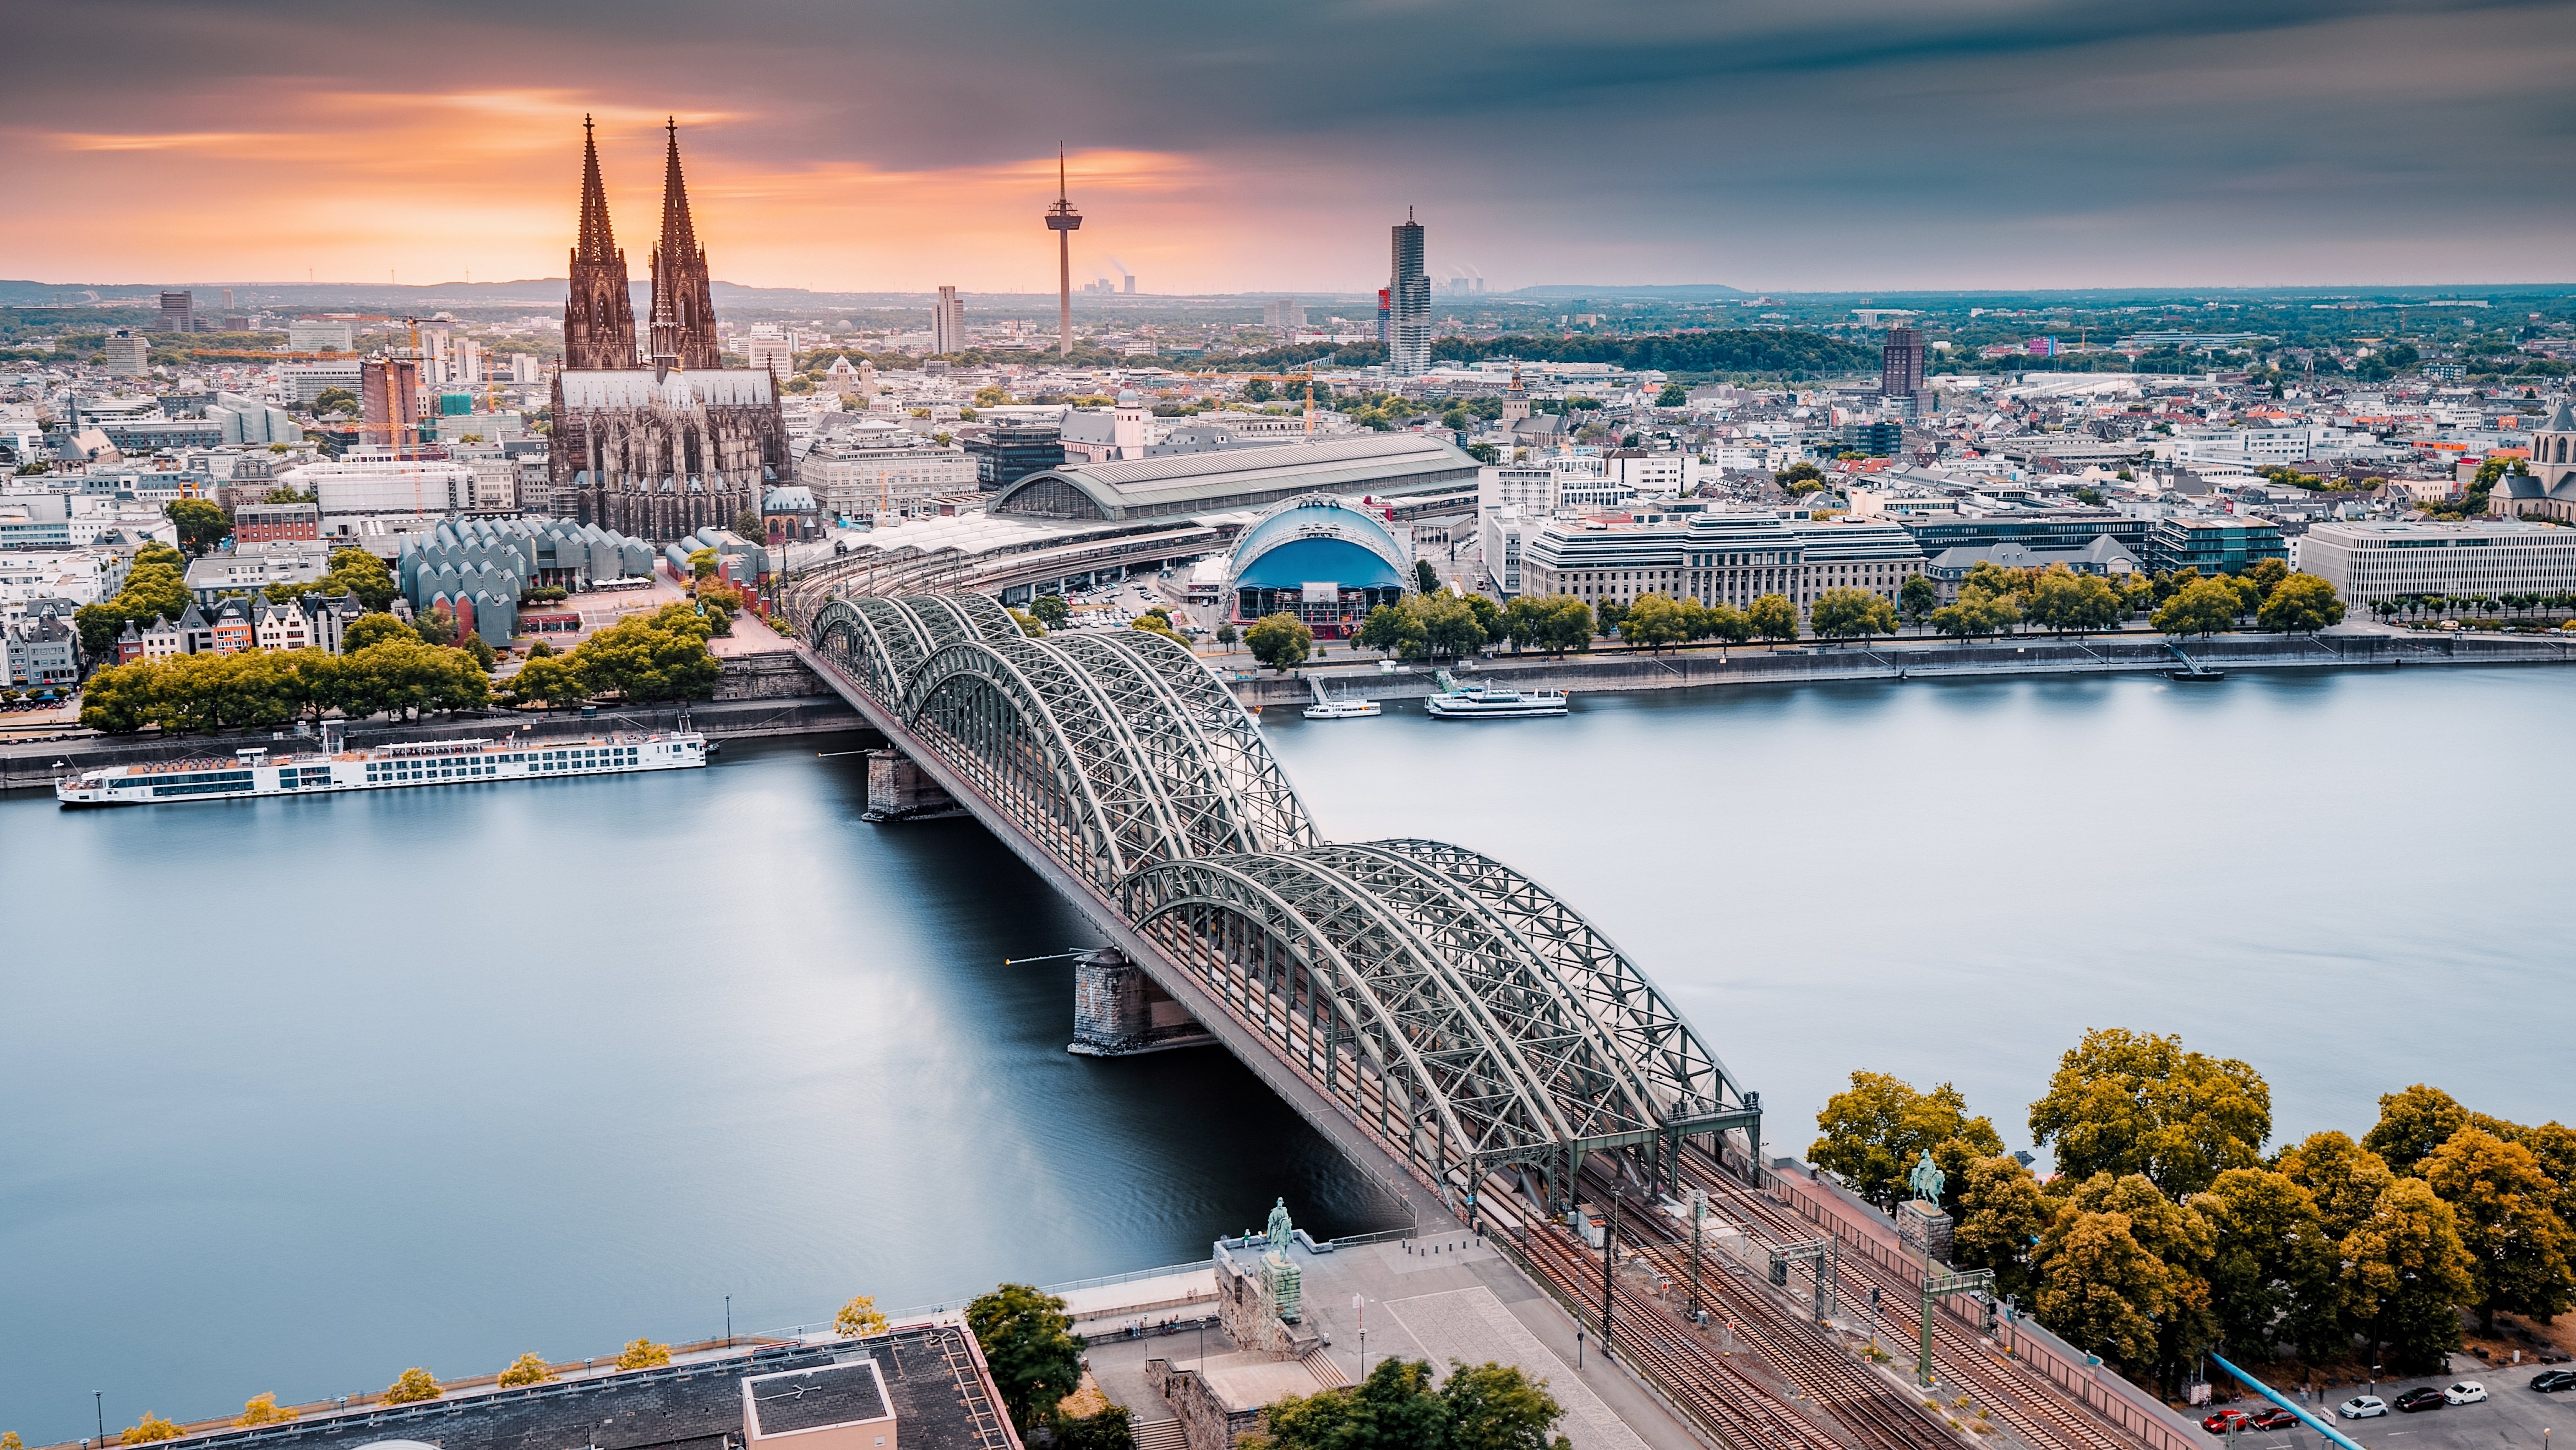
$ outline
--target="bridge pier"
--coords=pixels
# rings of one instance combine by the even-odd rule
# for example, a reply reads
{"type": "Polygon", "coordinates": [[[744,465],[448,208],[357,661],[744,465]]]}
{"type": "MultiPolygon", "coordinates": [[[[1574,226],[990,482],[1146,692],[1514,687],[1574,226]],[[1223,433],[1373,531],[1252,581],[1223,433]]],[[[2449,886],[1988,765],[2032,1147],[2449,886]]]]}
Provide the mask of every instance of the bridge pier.
{"type": "Polygon", "coordinates": [[[1216,1041],[1180,1004],[1164,992],[1138,965],[1117,949],[1105,947],[1085,953],[1075,961],[1075,1039],[1066,1050],[1078,1055],[1101,1057],[1129,1056],[1208,1044],[1216,1041]]]}
{"type": "Polygon", "coordinates": [[[967,811],[917,764],[893,748],[868,751],[868,807],[861,819],[875,823],[947,818],[967,815],[967,811]]]}

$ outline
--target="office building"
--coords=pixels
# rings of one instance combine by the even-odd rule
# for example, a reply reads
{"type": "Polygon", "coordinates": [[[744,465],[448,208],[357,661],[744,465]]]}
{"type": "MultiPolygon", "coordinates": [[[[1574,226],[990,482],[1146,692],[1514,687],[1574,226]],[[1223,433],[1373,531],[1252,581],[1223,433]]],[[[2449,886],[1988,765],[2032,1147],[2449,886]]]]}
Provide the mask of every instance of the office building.
{"type": "Polygon", "coordinates": [[[2499,597],[2510,594],[2560,594],[2576,590],[2576,530],[2510,519],[2480,519],[2454,523],[2422,521],[2320,521],[2301,538],[2301,569],[2326,579],[2346,602],[2356,605],[2421,596],[2499,597]]]}
{"type": "Polygon", "coordinates": [[[1879,392],[1882,396],[1910,398],[1923,388],[1925,373],[1925,349],[1920,332],[1915,327],[1899,325],[1890,329],[1882,351],[1882,378],[1879,392]]]}
{"type": "Polygon", "coordinates": [[[1424,228],[1414,219],[1409,208],[1407,222],[1392,227],[1388,370],[1395,377],[1416,377],[1429,370],[1431,284],[1425,269],[1424,228]]]}
{"type": "Polygon", "coordinates": [[[744,347],[747,368],[756,371],[766,371],[782,378],[793,372],[793,344],[779,325],[763,323],[753,325],[745,339],[744,347]]]}
{"type": "Polygon", "coordinates": [[[1277,340],[1286,340],[1307,326],[1303,305],[1293,298],[1280,298],[1264,304],[1264,326],[1277,340]]]}
{"type": "Polygon", "coordinates": [[[296,404],[310,408],[324,390],[336,388],[358,395],[362,380],[362,363],[355,358],[343,361],[284,364],[281,370],[283,380],[294,389],[296,404]]]}
{"type": "Polygon", "coordinates": [[[1805,614],[1815,598],[1829,588],[1857,588],[1895,603],[1906,579],[1924,570],[1924,553],[1905,529],[1892,523],[1814,522],[1762,513],[1713,513],[1686,504],[1649,522],[1553,521],[1533,528],[1523,547],[1521,592],[1533,595],[1569,595],[1597,608],[1604,602],[1630,603],[1645,593],[1741,608],[1767,593],[1785,595],[1805,614]]]}
{"type": "Polygon", "coordinates": [[[976,461],[976,487],[983,492],[994,492],[1033,473],[1061,467],[1066,460],[1061,430],[1055,425],[1003,423],[965,441],[965,452],[976,461]]]}
{"type": "Polygon", "coordinates": [[[1927,555],[1935,557],[1952,548],[2018,543],[2036,550],[2075,551],[2089,546],[2096,538],[2114,538],[2133,555],[2144,558],[2150,522],[2105,508],[2069,508],[1972,515],[1947,513],[1909,517],[1903,521],[1927,555]]]}
{"type": "Polygon", "coordinates": [[[1874,457],[1892,456],[1902,449],[1903,423],[1890,419],[1846,422],[1840,428],[1840,450],[1874,457]]]}
{"type": "Polygon", "coordinates": [[[1381,349],[1391,349],[1390,289],[1380,288],[1377,295],[1376,338],[1381,349]]]}
{"type": "Polygon", "coordinates": [[[348,321],[325,319],[295,319],[288,324],[289,351],[306,352],[334,351],[345,352],[354,351],[353,329],[348,321]]]}
{"type": "Polygon", "coordinates": [[[192,291],[164,291],[159,293],[159,313],[153,325],[153,331],[187,333],[195,330],[194,302],[192,291]]]}
{"type": "Polygon", "coordinates": [[[359,394],[362,416],[361,441],[393,449],[419,442],[419,422],[422,412],[420,366],[416,358],[369,358],[362,363],[359,394]]]}
{"type": "Polygon", "coordinates": [[[111,374],[121,376],[138,376],[148,372],[149,340],[131,330],[120,328],[111,333],[103,342],[106,365],[111,374]]]}
{"type": "Polygon", "coordinates": [[[2222,573],[2234,575],[2265,559],[2288,560],[2287,545],[2277,525],[2270,522],[2231,516],[2157,519],[2149,528],[2142,558],[2150,569],[2159,574],[2190,568],[2205,577],[2222,573]]]}
{"type": "Polygon", "coordinates": [[[967,346],[964,308],[955,286],[939,286],[931,320],[932,354],[944,356],[965,351],[967,346]]]}
{"type": "Polygon", "coordinates": [[[316,503],[258,503],[239,506],[234,513],[234,536],[237,544],[261,544],[292,540],[311,541],[319,538],[320,509],[316,503]]]}

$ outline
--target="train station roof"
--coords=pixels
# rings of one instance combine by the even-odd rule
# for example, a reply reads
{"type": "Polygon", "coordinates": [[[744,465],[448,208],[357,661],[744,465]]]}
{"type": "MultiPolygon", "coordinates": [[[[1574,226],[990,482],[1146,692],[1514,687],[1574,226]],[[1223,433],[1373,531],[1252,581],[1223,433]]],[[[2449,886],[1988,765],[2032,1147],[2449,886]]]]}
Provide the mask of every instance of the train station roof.
{"type": "Polygon", "coordinates": [[[1263,508],[1304,494],[1395,497],[1451,489],[1478,476],[1477,460],[1445,441],[1410,433],[1390,433],[1064,467],[1027,475],[997,494],[987,508],[994,515],[1077,519],[1132,520],[1263,508]]]}

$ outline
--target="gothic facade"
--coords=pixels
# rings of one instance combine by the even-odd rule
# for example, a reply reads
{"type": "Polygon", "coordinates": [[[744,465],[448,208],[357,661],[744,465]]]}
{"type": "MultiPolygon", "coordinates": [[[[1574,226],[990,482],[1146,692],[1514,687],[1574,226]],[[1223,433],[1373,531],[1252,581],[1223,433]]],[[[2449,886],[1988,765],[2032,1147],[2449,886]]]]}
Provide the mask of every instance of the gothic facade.
{"type": "Polygon", "coordinates": [[[594,145],[586,138],[580,226],[565,313],[566,361],[553,387],[549,470],[560,510],[603,529],[665,543],[758,510],[769,488],[792,480],[792,464],[777,380],[767,369],[726,369],[719,354],[707,260],[694,232],[673,125],[667,155],[662,234],[653,252],[649,326],[650,366],[640,360],[623,254],[613,242],[594,145]]]}

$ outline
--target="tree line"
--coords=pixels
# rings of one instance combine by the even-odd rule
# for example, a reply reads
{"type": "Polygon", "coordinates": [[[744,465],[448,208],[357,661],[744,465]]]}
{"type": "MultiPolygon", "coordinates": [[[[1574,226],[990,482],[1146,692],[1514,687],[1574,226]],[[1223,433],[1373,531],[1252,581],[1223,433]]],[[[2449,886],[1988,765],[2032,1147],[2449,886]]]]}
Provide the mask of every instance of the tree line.
{"type": "Polygon", "coordinates": [[[2057,1174],[2037,1179],[1948,1083],[1924,1093],[1889,1075],[1858,1071],[1821,1113],[1811,1160],[1884,1209],[1905,1195],[1907,1169],[1926,1150],[1948,1175],[1941,1206],[1956,1219],[1954,1262],[1995,1272],[1998,1289],[2075,1347],[2100,1356],[2133,1380],[2174,1392],[2199,1356],[2216,1349],[2242,1364],[2295,1356],[2314,1374],[2353,1364],[2358,1351],[2400,1373],[2435,1372],[2462,1341],[2462,1308],[2490,1329],[2503,1311],[2549,1319],[2576,1299],[2569,1254],[2576,1249],[2576,1131],[2556,1122],[2526,1127],[2468,1109],[2438,1089],[2420,1084],[2380,1098],[2378,1121],[2359,1139],[2331,1130],[2265,1151],[2272,1127],[2269,1086],[2249,1064],[2186,1050],[2178,1038],[2104,1028],[2068,1050],[2027,1120],[2035,1142],[2054,1151],[2057,1174]]]}

